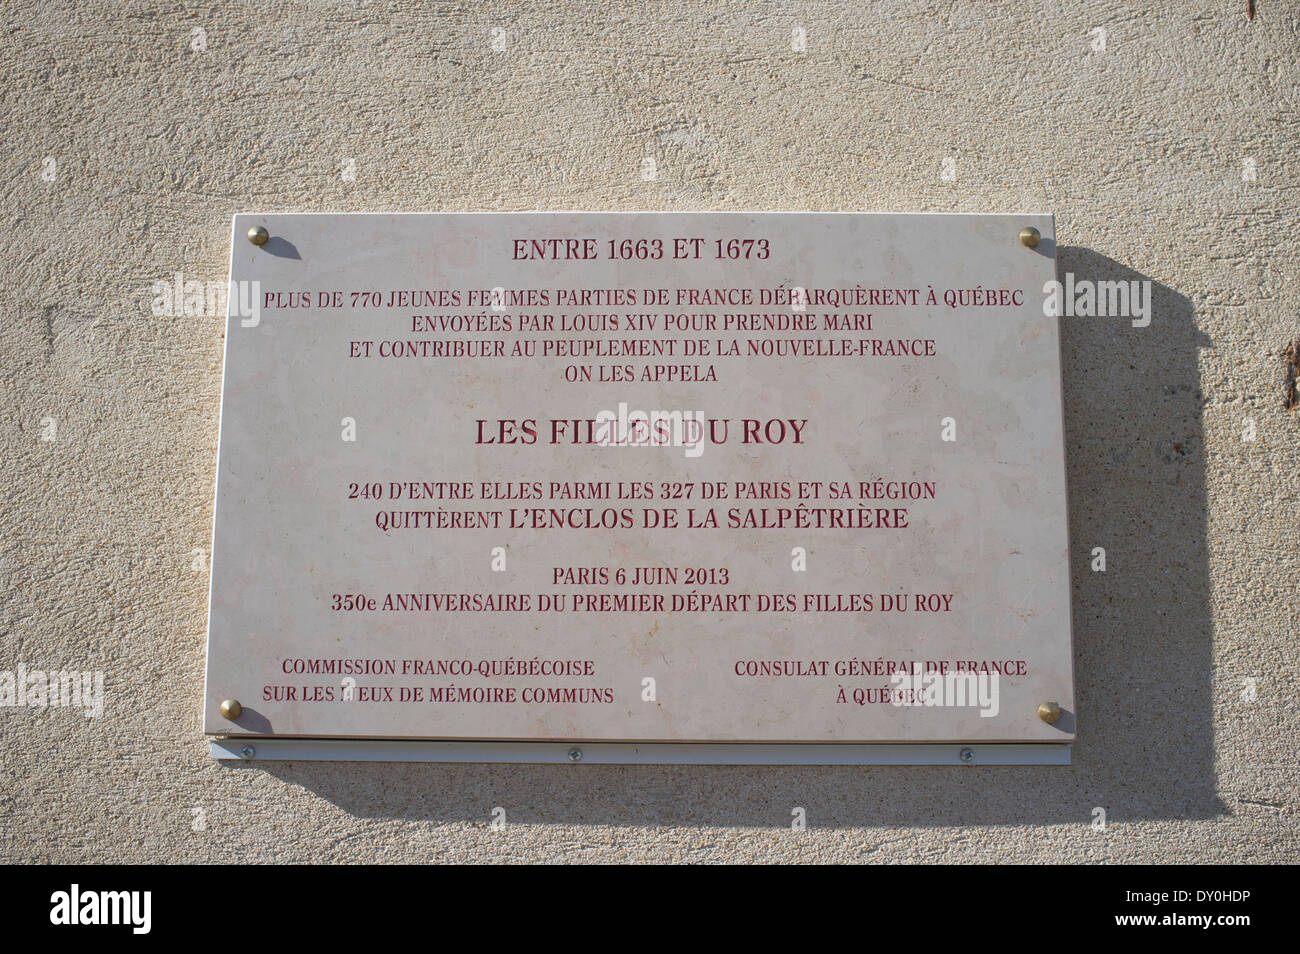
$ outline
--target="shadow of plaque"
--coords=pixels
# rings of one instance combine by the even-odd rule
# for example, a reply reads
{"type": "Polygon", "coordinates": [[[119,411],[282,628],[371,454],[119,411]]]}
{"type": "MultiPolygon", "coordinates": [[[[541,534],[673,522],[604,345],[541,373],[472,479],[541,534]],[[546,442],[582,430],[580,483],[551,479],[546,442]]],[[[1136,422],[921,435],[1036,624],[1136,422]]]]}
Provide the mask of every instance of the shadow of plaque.
{"type": "MultiPolygon", "coordinates": [[[[235,763],[245,770],[260,770],[308,789],[360,818],[491,822],[494,807],[505,809],[505,822],[645,826],[790,828],[794,808],[805,809],[808,828],[893,828],[978,825],[1090,824],[1096,808],[1104,808],[1107,822],[1222,815],[1215,787],[1211,687],[1212,649],[1204,446],[1197,352],[1213,344],[1198,330],[1189,298],[1101,254],[1082,248],[1060,247],[1057,278],[1094,282],[1151,282],[1151,322],[1135,328],[1128,317],[1061,317],[1061,334],[1070,532],[1078,738],[1071,766],[803,766],[708,766],[277,762],[235,763]],[[1105,549],[1105,572],[1092,569],[1097,547],[1105,549]]],[[[895,835],[872,830],[859,836],[864,854],[895,835]]]]}

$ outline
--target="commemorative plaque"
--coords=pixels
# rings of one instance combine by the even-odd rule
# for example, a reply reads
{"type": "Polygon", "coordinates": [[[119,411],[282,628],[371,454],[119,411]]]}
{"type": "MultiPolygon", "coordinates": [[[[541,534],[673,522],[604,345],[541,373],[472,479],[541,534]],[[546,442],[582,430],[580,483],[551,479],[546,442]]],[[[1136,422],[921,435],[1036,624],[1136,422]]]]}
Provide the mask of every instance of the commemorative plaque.
{"type": "Polygon", "coordinates": [[[1058,319],[1045,314],[1045,286],[1056,278],[1051,216],[744,213],[239,214],[234,221],[212,558],[205,733],[244,744],[262,739],[669,745],[1069,743],[1074,723],[1058,319]]]}

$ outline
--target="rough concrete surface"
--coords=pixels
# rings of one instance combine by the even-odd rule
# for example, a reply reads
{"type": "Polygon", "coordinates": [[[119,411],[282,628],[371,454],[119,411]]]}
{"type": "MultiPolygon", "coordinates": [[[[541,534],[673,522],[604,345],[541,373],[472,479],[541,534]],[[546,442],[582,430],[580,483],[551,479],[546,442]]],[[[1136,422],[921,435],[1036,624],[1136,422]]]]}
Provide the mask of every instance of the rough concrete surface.
{"type": "Polygon", "coordinates": [[[793,861],[972,862],[1295,861],[1297,844],[1296,652],[1300,417],[1284,408],[1283,349],[1300,334],[1300,65],[1300,8],[1281,0],[1245,0],[773,3],[394,3],[359,0],[81,0],[7,0],[0,8],[0,106],[5,140],[0,241],[0,668],[103,670],[107,702],[99,719],[66,709],[0,708],[0,858],[11,861],[793,861]],[[805,210],[1055,212],[1063,274],[1153,282],[1154,321],[1140,330],[1117,318],[1062,320],[1079,734],[1072,767],[647,767],[213,762],[199,732],[224,315],[154,317],[151,284],[174,277],[225,282],[232,212],[502,210],[805,210]],[[791,831],[792,807],[806,808],[808,831],[791,831]],[[1090,570],[1092,548],[1106,548],[1107,571],[1090,570]],[[645,156],[656,159],[657,180],[641,178],[645,156]]]}

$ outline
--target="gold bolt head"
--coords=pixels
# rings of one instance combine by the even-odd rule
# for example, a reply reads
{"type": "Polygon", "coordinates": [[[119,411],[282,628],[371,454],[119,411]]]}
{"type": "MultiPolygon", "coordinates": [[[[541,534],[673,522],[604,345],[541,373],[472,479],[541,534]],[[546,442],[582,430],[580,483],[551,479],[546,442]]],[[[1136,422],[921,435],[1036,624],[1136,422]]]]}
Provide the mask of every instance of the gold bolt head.
{"type": "Polygon", "coordinates": [[[255,245],[262,246],[268,242],[270,236],[268,230],[262,226],[256,226],[249,229],[247,233],[248,240],[255,245]]]}
{"type": "Polygon", "coordinates": [[[1040,705],[1037,710],[1039,718],[1049,724],[1055,724],[1060,718],[1061,714],[1061,710],[1057,702],[1045,702],[1040,705]]]}
{"type": "Polygon", "coordinates": [[[238,700],[230,699],[226,699],[220,705],[220,713],[222,717],[228,720],[236,720],[242,713],[242,706],[238,700]]]}
{"type": "Polygon", "coordinates": [[[1032,227],[1026,227],[1020,231],[1019,238],[1022,244],[1030,248],[1035,248],[1039,244],[1041,237],[1040,231],[1032,227]]]}

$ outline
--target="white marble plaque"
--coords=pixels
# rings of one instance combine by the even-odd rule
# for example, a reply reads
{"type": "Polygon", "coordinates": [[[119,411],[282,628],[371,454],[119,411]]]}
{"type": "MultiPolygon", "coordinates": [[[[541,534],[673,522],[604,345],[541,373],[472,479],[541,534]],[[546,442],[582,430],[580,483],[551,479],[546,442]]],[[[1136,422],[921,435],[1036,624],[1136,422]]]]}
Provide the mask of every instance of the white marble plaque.
{"type": "Polygon", "coordinates": [[[1058,320],[1044,315],[1044,284],[1056,277],[1051,216],[689,213],[486,213],[482,214],[237,215],[234,226],[213,547],[205,731],[214,735],[384,739],[774,742],[1069,742],[1075,732],[1058,320]],[[1041,231],[1037,248],[1021,243],[1024,227],[1041,231]],[[1059,705],[1059,721],[1040,718],[1043,703],[1059,705]],[[238,717],[221,714],[224,700],[240,702],[238,717]],[[270,235],[260,246],[247,237],[259,225],[270,235]]]}

